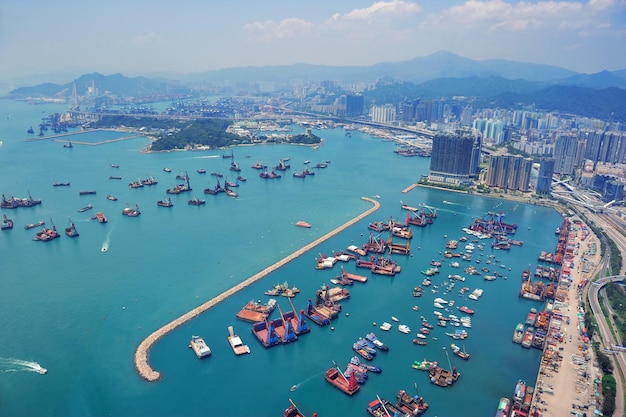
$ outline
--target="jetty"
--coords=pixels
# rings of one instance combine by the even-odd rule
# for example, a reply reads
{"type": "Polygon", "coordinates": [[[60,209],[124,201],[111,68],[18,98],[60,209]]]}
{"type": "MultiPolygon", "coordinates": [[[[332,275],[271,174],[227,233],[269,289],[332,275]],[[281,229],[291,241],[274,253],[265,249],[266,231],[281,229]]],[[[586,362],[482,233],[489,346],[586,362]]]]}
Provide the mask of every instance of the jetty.
{"type": "Polygon", "coordinates": [[[152,368],[149,363],[149,352],[152,346],[161,338],[178,327],[194,318],[248,286],[290,262],[326,240],[338,234],[376,211],[381,207],[378,201],[365,197],[361,197],[362,200],[372,203],[374,206],[347,222],[294,252],[215,297],[163,326],[152,333],[139,344],[135,352],[134,359],[135,367],[140,376],[144,379],[150,382],[157,381],[160,377],[160,373],[152,368]]]}

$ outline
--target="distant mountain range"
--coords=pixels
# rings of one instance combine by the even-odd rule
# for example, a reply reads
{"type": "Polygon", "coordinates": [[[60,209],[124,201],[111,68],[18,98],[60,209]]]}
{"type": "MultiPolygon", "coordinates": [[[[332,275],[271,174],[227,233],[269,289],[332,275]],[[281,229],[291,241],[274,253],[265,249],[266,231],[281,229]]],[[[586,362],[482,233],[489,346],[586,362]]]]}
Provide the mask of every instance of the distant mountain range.
{"type": "MultiPolygon", "coordinates": [[[[243,89],[255,84],[271,84],[274,89],[289,88],[295,82],[315,82],[330,80],[340,84],[355,84],[377,85],[376,89],[370,89],[364,93],[373,102],[396,103],[403,99],[434,98],[465,96],[492,103],[533,104],[542,109],[570,112],[607,119],[612,112],[614,120],[626,120],[626,70],[614,71],[604,71],[594,74],[582,74],[555,66],[525,63],[503,60],[476,61],[444,51],[406,61],[382,63],[370,66],[344,67],[304,64],[257,67],[242,67],[188,74],[170,74],[168,78],[126,77],[120,74],[104,75],[97,73],[83,75],[76,79],[76,88],[81,96],[92,86],[101,94],[120,97],[180,96],[205,87],[231,89],[239,86],[243,89]],[[585,105],[592,103],[593,111],[585,110],[585,105]]],[[[20,87],[10,92],[8,98],[49,97],[71,97],[74,87],[74,81],[63,84],[44,83],[29,87],[20,87]]]]}

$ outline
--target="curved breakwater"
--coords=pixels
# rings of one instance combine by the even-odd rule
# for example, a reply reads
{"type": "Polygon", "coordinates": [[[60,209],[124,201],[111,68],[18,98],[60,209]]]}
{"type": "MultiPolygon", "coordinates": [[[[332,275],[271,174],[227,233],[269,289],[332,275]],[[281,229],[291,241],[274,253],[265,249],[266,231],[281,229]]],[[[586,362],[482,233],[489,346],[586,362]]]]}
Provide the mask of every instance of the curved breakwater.
{"type": "Polygon", "coordinates": [[[380,206],[379,201],[365,197],[360,198],[373,204],[371,208],[345,223],[266,268],[233,287],[201,305],[186,313],[153,332],[139,344],[135,352],[134,359],[136,369],[141,377],[150,382],[157,381],[160,377],[160,373],[152,368],[149,363],[149,351],[153,344],[168,333],[185,323],[201,314],[237,292],[271,273],[313,248],[322,242],[332,237],[378,210],[380,206]]]}

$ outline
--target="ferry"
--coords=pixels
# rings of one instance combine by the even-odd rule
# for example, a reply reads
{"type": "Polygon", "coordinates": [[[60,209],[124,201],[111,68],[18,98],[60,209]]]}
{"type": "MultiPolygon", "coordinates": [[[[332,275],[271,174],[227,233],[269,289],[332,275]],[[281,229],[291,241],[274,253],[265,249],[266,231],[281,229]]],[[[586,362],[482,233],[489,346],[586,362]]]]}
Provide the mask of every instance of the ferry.
{"type": "Polygon", "coordinates": [[[248,345],[244,345],[240,337],[235,334],[232,326],[229,326],[228,329],[229,332],[228,341],[232,348],[235,354],[238,355],[248,354],[251,352],[248,345]]]}
{"type": "Polygon", "coordinates": [[[209,346],[205,343],[204,339],[199,336],[194,335],[191,339],[189,347],[191,348],[199,359],[206,357],[211,355],[211,350],[209,346]]]}

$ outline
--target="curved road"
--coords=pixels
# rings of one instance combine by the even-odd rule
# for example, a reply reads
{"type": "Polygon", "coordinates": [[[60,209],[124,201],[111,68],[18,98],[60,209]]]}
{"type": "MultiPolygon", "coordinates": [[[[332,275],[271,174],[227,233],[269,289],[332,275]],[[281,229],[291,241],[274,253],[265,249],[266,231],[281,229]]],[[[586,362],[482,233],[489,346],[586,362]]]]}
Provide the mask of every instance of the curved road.
{"type": "MultiPolygon", "coordinates": [[[[605,285],[611,282],[626,280],[626,275],[618,275],[616,276],[604,277],[592,282],[589,286],[587,295],[591,309],[597,321],[602,342],[604,343],[604,347],[610,348],[615,345],[623,346],[618,334],[613,333],[600,305],[598,295],[605,285]]],[[[614,355],[611,355],[614,367],[614,373],[620,372],[615,375],[617,395],[615,401],[615,411],[614,416],[623,416],[624,404],[624,388],[622,378],[625,374],[626,370],[626,358],[624,352],[619,352],[614,355]]]]}

